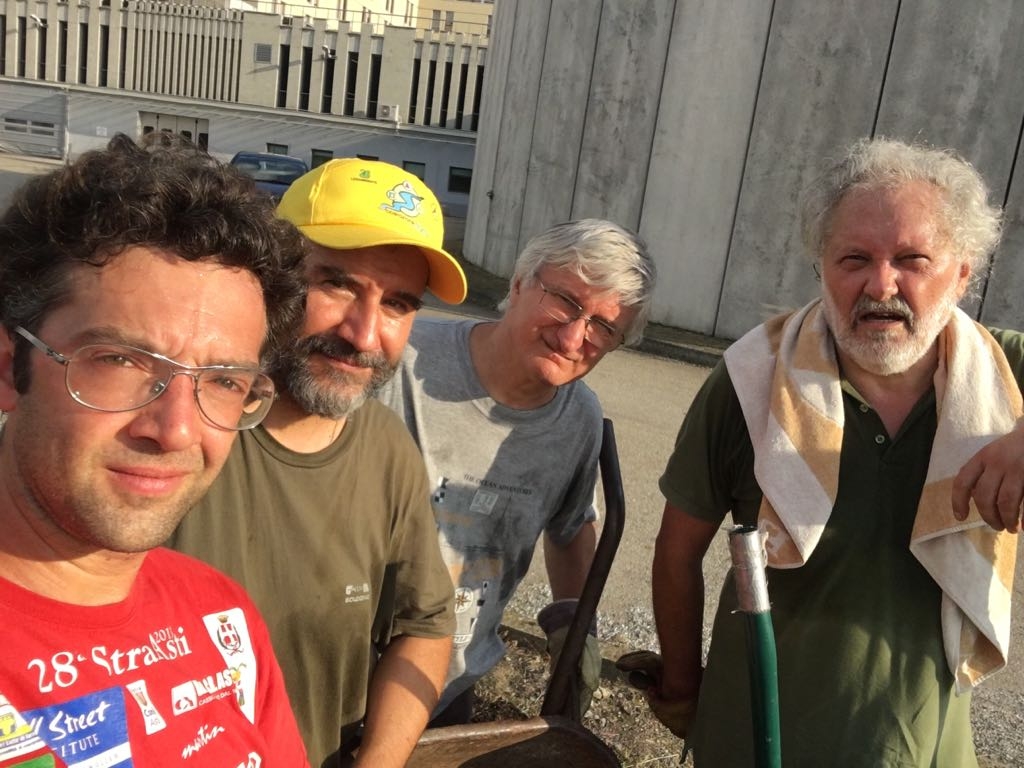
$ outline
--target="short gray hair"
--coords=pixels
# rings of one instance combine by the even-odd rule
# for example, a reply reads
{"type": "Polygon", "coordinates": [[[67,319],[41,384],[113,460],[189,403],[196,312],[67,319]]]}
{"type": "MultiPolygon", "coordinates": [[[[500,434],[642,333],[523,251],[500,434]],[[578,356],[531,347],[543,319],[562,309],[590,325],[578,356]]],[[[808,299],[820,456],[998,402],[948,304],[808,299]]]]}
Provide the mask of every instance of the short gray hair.
{"type": "Polygon", "coordinates": [[[636,316],[623,332],[626,345],[635,343],[641,338],[649,317],[656,276],[656,269],[645,242],[636,234],[609,221],[598,219],[582,219],[556,225],[531,239],[517,258],[510,284],[510,292],[498,307],[502,311],[508,306],[512,286],[517,282],[531,284],[541,268],[547,266],[572,269],[588,284],[604,291],[616,293],[622,306],[636,309],[636,316]]]}
{"type": "Polygon", "coordinates": [[[801,227],[804,244],[813,260],[820,259],[830,232],[832,216],[845,194],[857,189],[895,188],[914,181],[923,181],[933,184],[943,196],[945,231],[956,253],[970,265],[973,279],[985,268],[985,261],[998,244],[1001,234],[1001,209],[988,203],[988,188],[978,171],[969,163],[953,151],[881,138],[859,140],[848,149],[843,157],[807,188],[802,196],[801,227]]]}

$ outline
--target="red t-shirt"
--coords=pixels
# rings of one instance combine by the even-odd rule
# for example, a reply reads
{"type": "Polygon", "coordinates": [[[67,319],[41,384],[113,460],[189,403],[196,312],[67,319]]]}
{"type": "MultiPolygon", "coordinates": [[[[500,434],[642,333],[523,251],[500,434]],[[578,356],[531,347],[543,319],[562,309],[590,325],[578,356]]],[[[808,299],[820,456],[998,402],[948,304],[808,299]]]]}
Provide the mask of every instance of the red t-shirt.
{"type": "Polygon", "coordinates": [[[253,768],[309,766],[264,623],[240,586],[200,561],[164,549],[149,552],[128,597],[120,603],[92,608],[47,599],[0,578],[0,611],[3,627],[0,654],[0,767],[161,766],[216,768],[253,768]]]}

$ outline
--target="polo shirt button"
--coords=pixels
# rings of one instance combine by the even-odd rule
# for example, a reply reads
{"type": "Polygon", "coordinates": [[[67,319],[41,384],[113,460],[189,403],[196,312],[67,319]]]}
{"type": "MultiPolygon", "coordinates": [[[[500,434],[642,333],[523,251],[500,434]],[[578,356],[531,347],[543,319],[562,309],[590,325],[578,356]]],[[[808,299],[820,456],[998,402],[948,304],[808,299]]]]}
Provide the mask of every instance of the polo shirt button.
{"type": "Polygon", "coordinates": [[[863,413],[867,413],[870,409],[870,408],[867,404],[861,403],[859,406],[860,411],[863,413]]]}
{"type": "Polygon", "coordinates": [[[886,439],[884,435],[879,434],[875,436],[875,442],[880,445],[884,443],[886,439]]]}

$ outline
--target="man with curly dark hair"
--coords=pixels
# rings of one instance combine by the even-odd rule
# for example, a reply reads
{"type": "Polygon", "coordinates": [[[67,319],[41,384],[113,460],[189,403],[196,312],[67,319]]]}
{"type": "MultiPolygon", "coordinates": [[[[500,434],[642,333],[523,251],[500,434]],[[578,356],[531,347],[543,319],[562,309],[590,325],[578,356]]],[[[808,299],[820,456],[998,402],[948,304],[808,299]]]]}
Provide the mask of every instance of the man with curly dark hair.
{"type": "Polygon", "coordinates": [[[24,759],[45,756],[60,765],[101,758],[105,764],[176,765],[201,751],[203,765],[308,765],[265,624],[241,587],[207,566],[159,546],[214,480],[238,433],[260,424],[274,399],[274,386],[261,365],[302,318],[301,243],[292,225],[274,218],[271,206],[246,177],[172,137],[157,137],[143,147],[119,135],[106,147],[24,185],[0,221],[0,406],[7,416],[0,439],[0,611],[4,616],[4,663],[0,669],[0,722],[6,723],[4,747],[24,759]]]}

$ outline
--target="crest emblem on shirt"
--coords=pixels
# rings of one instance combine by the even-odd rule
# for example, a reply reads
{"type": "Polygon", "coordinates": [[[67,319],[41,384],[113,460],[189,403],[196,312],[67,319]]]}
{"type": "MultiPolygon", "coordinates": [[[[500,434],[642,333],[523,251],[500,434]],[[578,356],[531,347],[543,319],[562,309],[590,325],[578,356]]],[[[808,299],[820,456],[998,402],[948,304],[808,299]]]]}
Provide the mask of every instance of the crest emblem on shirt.
{"type": "Polygon", "coordinates": [[[222,614],[217,616],[219,624],[217,628],[216,639],[219,645],[230,654],[236,654],[242,652],[242,645],[241,638],[233,623],[230,620],[229,616],[222,614]]]}

